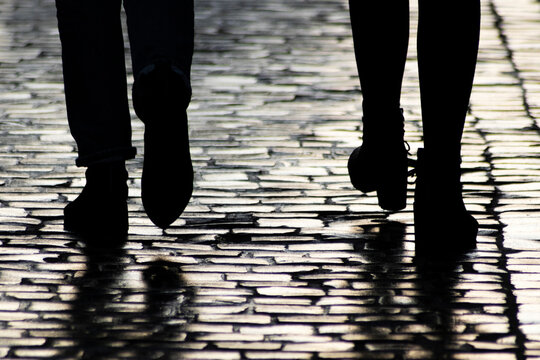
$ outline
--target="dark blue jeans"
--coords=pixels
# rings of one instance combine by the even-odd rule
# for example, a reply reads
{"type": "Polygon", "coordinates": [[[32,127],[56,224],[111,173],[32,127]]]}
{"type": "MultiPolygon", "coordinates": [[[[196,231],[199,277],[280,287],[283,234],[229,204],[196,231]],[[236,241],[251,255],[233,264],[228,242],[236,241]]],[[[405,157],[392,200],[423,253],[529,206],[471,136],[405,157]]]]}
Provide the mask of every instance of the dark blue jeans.
{"type": "MultiPolygon", "coordinates": [[[[77,144],[79,158],[75,161],[78,166],[88,166],[97,163],[129,159],[135,156],[136,151],[131,142],[131,127],[128,103],[124,44],[120,17],[122,4],[122,0],[56,0],[58,22],[62,51],[62,56],[67,112],[70,130],[77,144]]],[[[193,50],[194,26],[193,0],[124,0],[134,76],[136,83],[139,74],[155,64],[165,62],[183,73],[188,87],[193,50]]]]}

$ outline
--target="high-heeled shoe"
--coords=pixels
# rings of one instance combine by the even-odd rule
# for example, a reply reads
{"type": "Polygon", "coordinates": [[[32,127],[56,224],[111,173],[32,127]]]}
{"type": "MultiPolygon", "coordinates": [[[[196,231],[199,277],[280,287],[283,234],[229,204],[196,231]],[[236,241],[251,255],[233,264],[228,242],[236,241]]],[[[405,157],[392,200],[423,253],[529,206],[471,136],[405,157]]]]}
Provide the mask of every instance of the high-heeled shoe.
{"type": "Polygon", "coordinates": [[[128,215],[127,206],[128,188],[126,183],[128,175],[123,161],[88,166],[86,173],[86,184],[79,196],[64,208],[64,229],[81,235],[99,235],[103,238],[109,238],[113,236],[125,236],[128,231],[128,215]]]}
{"type": "Polygon", "coordinates": [[[407,190],[408,152],[404,141],[403,116],[401,110],[392,116],[384,122],[377,122],[368,117],[363,117],[363,142],[361,146],[355,149],[349,157],[348,170],[351,182],[355,188],[365,193],[376,191],[379,205],[382,209],[396,211],[403,209],[406,205],[407,190]]]}
{"type": "Polygon", "coordinates": [[[460,159],[451,164],[447,163],[441,164],[435,159],[428,159],[424,149],[419,149],[416,170],[417,177],[415,190],[414,207],[415,246],[417,255],[446,254],[458,253],[475,247],[478,228],[478,222],[465,208],[462,195],[462,186],[460,180],[460,159]]]}

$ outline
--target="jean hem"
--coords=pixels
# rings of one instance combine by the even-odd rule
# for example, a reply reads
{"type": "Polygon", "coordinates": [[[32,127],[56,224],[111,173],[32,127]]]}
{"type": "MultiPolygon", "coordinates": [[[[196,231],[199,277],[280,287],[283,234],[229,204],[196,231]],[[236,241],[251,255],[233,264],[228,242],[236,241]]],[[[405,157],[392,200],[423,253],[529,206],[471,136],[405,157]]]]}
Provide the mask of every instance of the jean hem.
{"type": "Polygon", "coordinates": [[[135,147],[130,147],[126,148],[125,147],[121,148],[118,148],[106,150],[94,153],[90,155],[80,156],[76,159],[76,165],[79,167],[87,167],[93,165],[110,162],[118,161],[122,161],[129,160],[134,158],[137,152],[135,147]]]}

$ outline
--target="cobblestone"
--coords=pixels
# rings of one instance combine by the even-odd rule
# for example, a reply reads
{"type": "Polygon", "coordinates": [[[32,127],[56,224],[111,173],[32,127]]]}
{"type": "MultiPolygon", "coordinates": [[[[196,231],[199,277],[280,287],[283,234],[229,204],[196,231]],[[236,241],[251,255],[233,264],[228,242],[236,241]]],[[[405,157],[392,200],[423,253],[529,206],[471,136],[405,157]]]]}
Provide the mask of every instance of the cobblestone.
{"type": "MultiPolygon", "coordinates": [[[[21,359],[57,358],[62,359],[471,359],[508,360],[540,359],[540,140],[540,3],[533,0],[485,0],[482,4],[482,31],[477,74],[463,140],[464,190],[467,204],[481,224],[477,249],[451,263],[425,264],[415,262],[412,205],[413,185],[409,187],[408,208],[396,214],[381,211],[373,194],[361,195],[349,183],[345,161],[361,135],[361,102],[346,0],[283,1],[197,0],[196,5],[196,49],[193,68],[193,101],[189,109],[191,146],[196,174],[194,196],[182,217],[164,232],[153,226],[144,213],[140,197],[142,155],[129,163],[130,235],[122,249],[96,249],[63,230],[62,209],[84,187],[83,170],[74,166],[75,150],[66,121],[58,37],[53,0],[0,0],[0,254],[0,358],[21,359]]],[[[406,115],[406,136],[414,154],[421,145],[421,126],[414,40],[412,41],[401,98],[406,115]]],[[[143,152],[143,126],[133,113],[134,144],[143,152]]],[[[441,232],[450,225],[441,218],[441,232]]],[[[411,9],[415,24],[416,4],[411,9]]]]}

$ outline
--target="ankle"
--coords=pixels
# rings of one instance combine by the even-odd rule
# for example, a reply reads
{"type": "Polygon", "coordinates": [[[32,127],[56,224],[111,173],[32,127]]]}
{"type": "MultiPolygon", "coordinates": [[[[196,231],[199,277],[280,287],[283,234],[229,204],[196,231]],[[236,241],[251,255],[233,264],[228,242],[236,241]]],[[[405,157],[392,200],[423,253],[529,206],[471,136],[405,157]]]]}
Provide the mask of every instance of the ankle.
{"type": "Polygon", "coordinates": [[[362,107],[363,115],[370,118],[378,118],[382,116],[389,118],[398,118],[403,117],[403,109],[401,108],[399,103],[391,102],[393,103],[383,102],[379,102],[367,101],[364,99],[362,103],[362,107]]]}
{"type": "Polygon", "coordinates": [[[364,115],[362,120],[363,126],[363,134],[362,138],[365,145],[369,146],[388,147],[403,146],[404,138],[404,120],[402,111],[400,108],[399,111],[389,112],[384,112],[374,115],[364,115]]]}
{"type": "Polygon", "coordinates": [[[421,208],[433,208],[433,206],[440,207],[442,204],[448,211],[460,210],[464,210],[462,191],[460,163],[460,159],[446,160],[442,160],[419,148],[418,155],[418,160],[416,168],[417,176],[415,195],[415,203],[420,204],[421,208]]]}
{"type": "Polygon", "coordinates": [[[85,189],[94,193],[106,195],[124,196],[127,197],[127,185],[126,183],[128,176],[125,166],[125,161],[115,161],[111,162],[103,163],[92,165],[88,167],[85,174],[86,180],[86,184],[85,189]]]}

